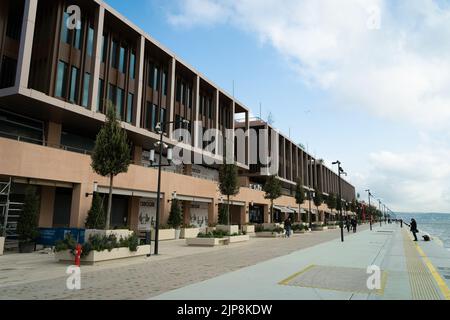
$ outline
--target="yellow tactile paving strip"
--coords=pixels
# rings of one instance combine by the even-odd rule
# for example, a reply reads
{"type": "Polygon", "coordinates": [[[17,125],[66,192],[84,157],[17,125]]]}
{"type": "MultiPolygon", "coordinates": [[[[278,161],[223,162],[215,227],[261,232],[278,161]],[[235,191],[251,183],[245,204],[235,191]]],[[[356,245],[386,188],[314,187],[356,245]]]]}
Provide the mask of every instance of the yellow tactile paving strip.
{"type": "Polygon", "coordinates": [[[411,290],[413,300],[441,300],[442,298],[438,290],[435,282],[433,276],[427,268],[419,254],[414,243],[409,236],[407,231],[403,230],[404,249],[411,290]]]}

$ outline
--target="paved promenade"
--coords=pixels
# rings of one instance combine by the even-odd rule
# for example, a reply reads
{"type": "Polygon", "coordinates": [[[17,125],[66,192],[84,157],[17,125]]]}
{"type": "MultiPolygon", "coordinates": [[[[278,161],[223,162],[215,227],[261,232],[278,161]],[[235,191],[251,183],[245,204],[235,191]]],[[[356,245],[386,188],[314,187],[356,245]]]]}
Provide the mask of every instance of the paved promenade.
{"type": "Polygon", "coordinates": [[[66,289],[66,266],[55,262],[52,254],[10,254],[0,257],[0,299],[146,299],[171,290],[206,280],[262,262],[322,243],[330,241],[339,237],[339,229],[294,236],[290,239],[275,239],[253,238],[247,243],[214,248],[194,247],[186,246],[184,240],[161,242],[160,247],[161,255],[148,258],[125,260],[93,266],[82,266],[81,291],[70,291],[66,289]]]}
{"type": "Polygon", "coordinates": [[[341,300],[433,300],[450,299],[449,289],[450,281],[450,252],[434,242],[413,242],[406,228],[401,229],[398,225],[384,225],[371,231],[367,230],[346,238],[345,243],[335,240],[305,249],[246,268],[160,295],[154,299],[207,299],[221,300],[223,299],[314,300],[326,299],[341,300]],[[367,267],[374,265],[381,267],[380,288],[370,289],[366,286],[368,278],[367,267]]]}

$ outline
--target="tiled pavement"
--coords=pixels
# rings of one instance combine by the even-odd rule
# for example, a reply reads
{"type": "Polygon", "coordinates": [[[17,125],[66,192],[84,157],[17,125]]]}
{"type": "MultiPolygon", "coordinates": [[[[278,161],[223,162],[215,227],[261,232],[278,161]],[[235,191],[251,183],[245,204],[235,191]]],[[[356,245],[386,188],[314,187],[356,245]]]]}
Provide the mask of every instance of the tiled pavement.
{"type": "Polygon", "coordinates": [[[238,244],[213,250],[187,248],[182,241],[175,242],[162,246],[163,250],[172,250],[180,254],[170,258],[152,257],[138,262],[134,261],[129,263],[122,261],[115,265],[82,267],[81,290],[70,291],[66,289],[66,282],[67,276],[61,274],[62,266],[54,267],[55,263],[51,257],[37,260],[36,264],[42,263],[42,268],[55,268],[54,276],[48,271],[45,275],[39,274],[42,280],[34,281],[33,273],[25,267],[19,270],[20,274],[15,274],[19,279],[22,273],[24,279],[22,283],[10,284],[4,276],[2,284],[2,257],[0,257],[0,299],[147,299],[172,290],[219,276],[246,267],[335,239],[340,236],[340,230],[329,230],[327,231],[295,236],[290,239],[270,239],[252,238],[250,242],[245,244],[238,244]]]}

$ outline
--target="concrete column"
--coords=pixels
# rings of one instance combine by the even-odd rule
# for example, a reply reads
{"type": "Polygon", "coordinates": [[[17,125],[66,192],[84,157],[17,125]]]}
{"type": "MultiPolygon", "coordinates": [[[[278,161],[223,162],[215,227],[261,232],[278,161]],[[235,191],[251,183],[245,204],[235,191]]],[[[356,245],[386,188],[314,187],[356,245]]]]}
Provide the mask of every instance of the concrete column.
{"type": "Polygon", "coordinates": [[[271,223],[270,210],[270,204],[266,205],[264,205],[263,208],[264,223],[271,223]]]}
{"type": "Polygon", "coordinates": [[[166,196],[164,194],[163,198],[160,199],[160,225],[166,225],[168,220],[169,215],[170,207],[168,204],[166,196]]]}
{"type": "Polygon", "coordinates": [[[103,6],[99,6],[99,7],[96,13],[94,26],[95,34],[94,57],[94,69],[92,78],[91,89],[91,100],[90,102],[91,110],[95,112],[97,107],[98,99],[99,82],[100,72],[100,68],[102,60],[102,50],[104,22],[104,16],[105,10],[103,6]]]}
{"type": "Polygon", "coordinates": [[[137,128],[141,128],[141,117],[143,105],[142,105],[144,85],[144,69],[145,47],[145,37],[141,35],[140,38],[136,59],[137,63],[137,74],[138,80],[136,94],[136,122],[135,124],[137,128]]]}
{"type": "Polygon", "coordinates": [[[286,168],[287,163],[286,150],[286,139],[284,138],[282,138],[283,144],[282,142],[282,146],[280,146],[282,149],[283,164],[282,173],[282,178],[286,178],[287,169],[286,168]]]}
{"type": "Polygon", "coordinates": [[[55,187],[43,186],[41,187],[40,208],[39,223],[39,227],[45,228],[49,228],[53,227],[54,202],[55,198],[55,187]]]}
{"type": "Polygon", "coordinates": [[[138,231],[138,227],[139,223],[138,219],[139,217],[139,210],[140,198],[138,197],[131,197],[130,202],[129,211],[128,224],[130,229],[134,231],[138,231]]]}
{"type": "MultiPolygon", "coordinates": [[[[176,67],[176,61],[174,57],[172,57],[170,62],[169,65],[169,86],[168,91],[169,95],[168,97],[169,101],[168,105],[169,111],[169,121],[175,121],[175,116],[174,112],[175,104],[175,89],[176,67]]],[[[169,138],[172,139],[173,137],[173,129],[174,125],[172,122],[169,126],[169,138]]]]}
{"type": "Polygon", "coordinates": [[[183,222],[185,225],[189,225],[190,223],[190,217],[191,201],[183,201],[183,213],[182,211],[183,217],[183,222]]]}
{"type": "Polygon", "coordinates": [[[47,144],[51,147],[58,148],[60,147],[61,140],[62,126],[61,124],[50,121],[46,123],[46,129],[45,136],[47,144]]]}
{"type": "Polygon", "coordinates": [[[209,223],[217,223],[218,221],[218,201],[215,199],[213,199],[208,208],[208,219],[209,223]]]}
{"type": "MultiPolygon", "coordinates": [[[[219,130],[219,114],[220,110],[219,105],[219,100],[220,96],[219,91],[217,88],[214,93],[214,97],[215,117],[214,126],[216,130],[219,130]]],[[[219,147],[219,141],[220,140],[216,139],[216,148],[215,146],[216,155],[218,155],[219,147]]]]}
{"type": "Polygon", "coordinates": [[[139,165],[143,164],[142,163],[142,146],[136,145],[135,145],[133,149],[133,160],[134,164],[139,165]]]}
{"type": "Polygon", "coordinates": [[[17,70],[15,82],[16,87],[28,88],[29,75],[30,71],[33,42],[38,0],[25,0],[24,13],[21,32],[20,45],[17,64],[17,70]]]}
{"type": "Polygon", "coordinates": [[[250,134],[249,114],[248,110],[245,114],[246,119],[245,120],[246,140],[246,162],[245,164],[249,166],[250,164],[250,134]]]}
{"type": "Polygon", "coordinates": [[[86,221],[87,214],[91,206],[92,200],[92,196],[86,197],[86,193],[93,193],[93,184],[77,184],[73,186],[72,200],[70,222],[70,228],[77,228],[84,227],[85,219],[86,221]]]}

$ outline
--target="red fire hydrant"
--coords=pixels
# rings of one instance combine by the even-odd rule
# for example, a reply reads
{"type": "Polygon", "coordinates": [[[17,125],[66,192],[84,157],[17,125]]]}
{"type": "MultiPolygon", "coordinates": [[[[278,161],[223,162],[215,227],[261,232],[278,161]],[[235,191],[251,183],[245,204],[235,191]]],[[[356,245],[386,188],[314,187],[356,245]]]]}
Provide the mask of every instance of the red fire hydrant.
{"type": "Polygon", "coordinates": [[[82,246],[79,244],[77,244],[75,252],[75,265],[78,267],[80,267],[80,259],[82,251],[82,246]]]}

